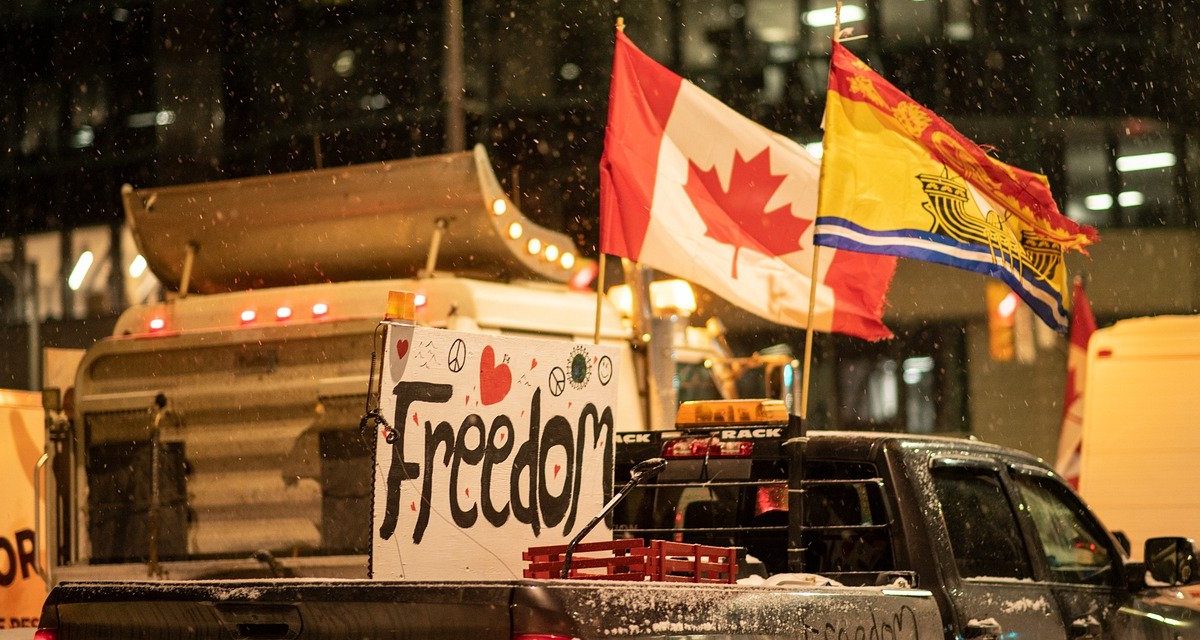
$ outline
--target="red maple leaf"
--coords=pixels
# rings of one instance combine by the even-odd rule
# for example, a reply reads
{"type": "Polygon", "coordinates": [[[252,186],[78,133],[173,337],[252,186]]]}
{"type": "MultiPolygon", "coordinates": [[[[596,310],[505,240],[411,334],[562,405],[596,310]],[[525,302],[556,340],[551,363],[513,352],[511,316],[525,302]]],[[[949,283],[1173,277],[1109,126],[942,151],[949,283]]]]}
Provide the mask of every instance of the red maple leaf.
{"type": "Polygon", "coordinates": [[[792,216],[790,203],[768,212],[765,207],[787,175],[773,175],[770,170],[769,147],[747,161],[739,153],[735,152],[728,190],[723,189],[714,166],[707,170],[702,170],[690,160],[688,180],[684,188],[706,225],[705,235],[734,248],[732,270],[732,277],[737,279],[737,257],[741,248],[748,247],[767,255],[776,256],[797,251],[800,247],[800,238],[812,221],[792,216]]]}

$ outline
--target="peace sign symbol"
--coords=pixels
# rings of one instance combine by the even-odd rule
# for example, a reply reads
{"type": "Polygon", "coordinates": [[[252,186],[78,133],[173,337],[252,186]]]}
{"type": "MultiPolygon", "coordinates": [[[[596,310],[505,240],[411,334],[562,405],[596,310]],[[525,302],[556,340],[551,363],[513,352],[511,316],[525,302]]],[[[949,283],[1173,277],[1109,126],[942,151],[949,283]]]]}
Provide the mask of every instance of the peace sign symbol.
{"type": "Polygon", "coordinates": [[[613,373],[612,362],[609,356],[606,355],[601,357],[597,366],[597,377],[602,385],[607,385],[610,381],[613,373]]]}
{"type": "Polygon", "coordinates": [[[452,344],[448,353],[447,365],[450,371],[457,373],[462,369],[465,363],[467,352],[465,344],[462,339],[456,339],[452,344]]]}
{"type": "Polygon", "coordinates": [[[556,397],[561,395],[565,389],[566,381],[566,375],[564,370],[560,367],[554,367],[549,374],[549,388],[552,395],[556,397]]]}

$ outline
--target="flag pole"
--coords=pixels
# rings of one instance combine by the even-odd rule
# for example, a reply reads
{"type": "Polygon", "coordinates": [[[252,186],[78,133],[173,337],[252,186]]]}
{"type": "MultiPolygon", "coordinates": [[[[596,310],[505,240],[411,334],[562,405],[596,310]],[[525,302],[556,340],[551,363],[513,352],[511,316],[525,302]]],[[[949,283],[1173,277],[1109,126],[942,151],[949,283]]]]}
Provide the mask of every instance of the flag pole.
{"type": "Polygon", "coordinates": [[[813,250],[813,263],[810,281],[809,310],[806,326],[804,357],[804,367],[802,373],[802,385],[800,403],[799,416],[802,420],[807,419],[807,413],[812,361],[812,352],[814,336],[814,312],[816,301],[817,277],[819,246],[814,243],[813,250]]]}
{"type": "Polygon", "coordinates": [[[601,314],[603,303],[606,263],[606,255],[602,250],[599,255],[599,263],[596,296],[595,312],[594,335],[594,344],[599,344],[600,334],[601,314]]]}
{"type": "MultiPolygon", "coordinates": [[[[812,267],[810,274],[810,286],[808,310],[808,316],[806,324],[804,358],[804,367],[802,373],[802,383],[799,414],[800,420],[807,420],[807,415],[810,387],[814,333],[814,321],[819,263],[819,246],[814,241],[812,267]]],[[[835,6],[835,20],[833,32],[833,42],[840,41],[842,0],[837,0],[835,6]]],[[[822,161],[819,175],[818,204],[817,210],[820,211],[820,185],[823,181],[824,175],[824,162],[822,161]]]]}
{"type": "Polygon", "coordinates": [[[806,324],[805,346],[804,353],[804,367],[802,373],[802,385],[800,402],[799,417],[803,420],[807,419],[807,413],[810,383],[814,334],[814,314],[816,301],[817,277],[819,262],[819,245],[813,244],[813,257],[812,270],[810,276],[810,288],[808,318],[806,324]]]}
{"type": "MultiPolygon", "coordinates": [[[[594,330],[593,342],[598,346],[600,338],[601,315],[603,304],[606,264],[606,255],[602,249],[599,253],[599,259],[595,309],[594,330]]],[[[616,28],[619,33],[623,33],[625,26],[623,17],[619,16],[616,19],[616,28]]]]}

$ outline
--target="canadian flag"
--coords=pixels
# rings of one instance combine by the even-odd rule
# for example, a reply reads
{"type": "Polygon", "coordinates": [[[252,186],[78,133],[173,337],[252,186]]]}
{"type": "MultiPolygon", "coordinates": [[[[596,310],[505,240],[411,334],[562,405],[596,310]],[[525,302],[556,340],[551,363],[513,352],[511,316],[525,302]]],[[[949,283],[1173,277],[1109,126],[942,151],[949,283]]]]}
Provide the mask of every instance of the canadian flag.
{"type": "Polygon", "coordinates": [[[881,320],[885,296],[895,268],[895,258],[823,248],[813,274],[813,224],[816,214],[820,163],[799,144],[752,122],[643,54],[623,33],[617,33],[604,152],[601,161],[601,251],[637,261],[696,283],[744,309],[781,324],[803,327],[808,323],[810,288],[816,283],[813,329],[843,333],[874,340],[892,336],[881,320]]]}
{"type": "Polygon", "coordinates": [[[1082,443],[1082,427],[1084,383],[1086,374],[1086,358],[1089,339],[1096,329],[1096,322],[1081,280],[1077,278],[1074,283],[1070,326],[1063,422],[1061,428],[1055,466],[1055,471],[1074,488],[1079,488],[1082,443]]]}

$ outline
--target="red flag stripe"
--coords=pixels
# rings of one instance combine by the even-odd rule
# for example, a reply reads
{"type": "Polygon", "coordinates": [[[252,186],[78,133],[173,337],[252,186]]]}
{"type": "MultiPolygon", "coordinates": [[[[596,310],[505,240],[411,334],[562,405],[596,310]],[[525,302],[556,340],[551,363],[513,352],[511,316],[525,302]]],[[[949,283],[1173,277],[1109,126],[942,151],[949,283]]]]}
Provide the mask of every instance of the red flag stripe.
{"type": "Polygon", "coordinates": [[[666,125],[675,101],[682,79],[639,51],[622,32],[617,32],[605,145],[601,161],[601,191],[613,197],[602,199],[601,208],[600,251],[638,261],[648,225],[658,167],[659,150],[666,125]],[[613,165],[627,168],[623,171],[613,171],[613,165]]]}
{"type": "Polygon", "coordinates": [[[1072,315],[1069,339],[1070,343],[1064,393],[1063,416],[1055,465],[1056,470],[1073,488],[1078,488],[1081,457],[1083,428],[1081,411],[1085,390],[1082,382],[1086,374],[1086,355],[1088,343],[1097,327],[1092,309],[1081,280],[1077,279],[1073,287],[1072,315]]]}
{"type": "Polygon", "coordinates": [[[840,296],[833,310],[832,331],[858,336],[871,340],[881,340],[893,337],[892,333],[879,319],[883,317],[884,297],[871,294],[878,291],[887,291],[894,273],[895,259],[882,263],[888,268],[880,269],[880,257],[869,254],[837,250],[834,255],[823,283],[835,291],[849,291],[853,294],[840,296]],[[867,305],[857,304],[859,300],[866,301],[867,305]]]}
{"type": "Polygon", "coordinates": [[[1092,334],[1098,327],[1088,298],[1080,280],[1074,283],[1072,314],[1070,333],[1070,343],[1086,351],[1088,343],[1092,334]]]}

